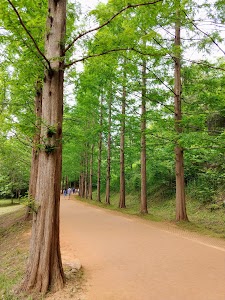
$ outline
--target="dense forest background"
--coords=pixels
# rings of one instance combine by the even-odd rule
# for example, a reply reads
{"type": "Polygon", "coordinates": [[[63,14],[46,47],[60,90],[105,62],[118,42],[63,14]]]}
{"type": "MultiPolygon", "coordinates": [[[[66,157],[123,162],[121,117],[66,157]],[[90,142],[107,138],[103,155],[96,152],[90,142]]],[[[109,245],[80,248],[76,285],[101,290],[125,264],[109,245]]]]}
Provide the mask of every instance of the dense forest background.
{"type": "MultiPolygon", "coordinates": [[[[175,204],[176,178],[174,149],[179,146],[184,156],[184,169],[185,191],[188,201],[194,201],[213,210],[223,210],[225,201],[224,143],[225,125],[225,50],[224,39],[225,21],[224,17],[225,7],[223,1],[168,1],[154,5],[148,5],[127,9],[116,16],[117,12],[129,5],[126,1],[109,0],[106,4],[101,3],[87,15],[83,16],[80,3],[69,3],[67,16],[68,28],[67,34],[68,46],[73,40],[74,33],[81,35],[75,48],[70,46],[66,56],[66,64],[71,67],[66,70],[64,100],[63,153],[62,188],[75,187],[83,198],[93,199],[110,204],[111,194],[116,195],[120,207],[126,207],[129,196],[139,205],[142,196],[143,172],[146,167],[145,183],[148,211],[152,211],[150,201],[162,203],[172,200],[175,204]],[[181,63],[181,117],[177,120],[174,103],[175,89],[174,63],[177,56],[181,63]],[[180,44],[176,44],[176,31],[179,27],[181,33],[180,44]],[[89,28],[100,26],[108,22],[107,26],[88,32],[89,28]],[[73,63],[69,63],[69,59],[74,58],[73,63]]],[[[32,42],[18,20],[16,14],[8,14],[9,7],[1,3],[0,8],[0,45],[1,49],[0,62],[0,197],[17,197],[29,190],[29,179],[32,148],[38,148],[34,138],[38,130],[38,118],[35,112],[35,100],[40,90],[44,64],[35,50],[32,42]]],[[[33,4],[28,1],[23,1],[16,4],[24,23],[43,52],[44,47],[43,40],[45,32],[46,5],[45,1],[38,1],[33,4]]]]}

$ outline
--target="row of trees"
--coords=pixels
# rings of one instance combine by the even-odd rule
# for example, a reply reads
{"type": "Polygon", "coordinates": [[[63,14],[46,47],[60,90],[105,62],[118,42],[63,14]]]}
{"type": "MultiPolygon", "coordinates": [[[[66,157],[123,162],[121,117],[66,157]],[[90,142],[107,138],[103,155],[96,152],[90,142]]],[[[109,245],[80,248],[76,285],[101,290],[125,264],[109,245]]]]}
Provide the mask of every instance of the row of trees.
{"type": "MultiPolygon", "coordinates": [[[[98,32],[89,44],[85,45],[90,56],[97,49],[109,54],[85,62],[83,71],[75,79],[76,104],[67,110],[65,115],[64,156],[63,173],[69,175],[72,180],[80,180],[80,196],[92,199],[92,185],[97,187],[97,200],[101,201],[101,193],[105,195],[105,202],[110,205],[110,189],[120,193],[119,208],[126,207],[125,199],[126,191],[140,194],[140,213],[148,213],[147,198],[152,196],[152,191],[166,186],[168,191],[176,189],[176,220],[187,220],[185,200],[185,185],[192,197],[205,201],[213,201],[223,180],[222,164],[217,162],[223,148],[223,117],[224,103],[222,83],[224,79],[223,58],[213,61],[192,61],[192,65],[188,58],[189,52],[204,47],[204,51],[222,50],[216,39],[217,31],[210,35],[200,27],[194,18],[200,15],[200,7],[193,3],[183,5],[178,1],[167,10],[168,14],[160,13],[151,7],[140,9],[135,14],[127,10],[126,19],[118,17],[110,27],[98,32]],[[112,45],[122,46],[127,49],[119,52],[111,51],[112,45]],[[184,154],[186,167],[184,172],[184,154]],[[152,18],[145,18],[147,13],[152,18]]],[[[116,5],[110,1],[107,5],[99,7],[94,13],[100,21],[109,9],[115,9],[116,5]]],[[[211,19],[212,24],[216,21],[211,19]]]]}
{"type": "MultiPolygon", "coordinates": [[[[59,207],[61,183],[63,92],[63,84],[74,84],[74,95],[76,102],[75,106],[64,105],[63,166],[63,175],[69,177],[71,181],[79,179],[81,196],[92,197],[92,187],[96,185],[98,201],[101,201],[101,193],[106,192],[105,202],[110,204],[110,190],[120,187],[120,197],[119,206],[123,209],[126,205],[125,197],[127,192],[141,191],[141,213],[148,213],[147,200],[148,188],[164,185],[175,186],[176,177],[177,220],[186,220],[184,185],[188,177],[198,179],[200,175],[222,170],[223,155],[220,150],[223,145],[223,130],[216,120],[222,120],[224,103],[223,90],[223,60],[219,61],[215,64],[203,62],[193,65],[184,60],[190,43],[195,43],[196,33],[201,40],[199,46],[215,45],[221,50],[218,32],[209,35],[199,28],[194,13],[203,8],[191,1],[173,1],[166,4],[160,0],[139,2],[135,0],[131,4],[126,1],[111,0],[105,5],[101,4],[91,14],[98,24],[93,29],[85,30],[83,24],[79,25],[79,6],[63,0],[36,1],[34,5],[28,1],[15,2],[10,0],[4,0],[0,5],[1,44],[5,54],[1,59],[1,72],[3,76],[0,83],[3,88],[1,93],[2,121],[1,137],[2,141],[1,159],[8,144],[17,150],[18,140],[22,143],[20,147],[33,146],[29,193],[33,215],[33,222],[30,255],[26,275],[21,288],[26,291],[34,290],[44,293],[49,289],[59,289],[65,282],[62,265],[59,243],[59,207]],[[73,66],[84,61],[83,71],[78,74],[73,66]],[[183,157],[184,149],[189,167],[184,174],[183,157]],[[215,158],[220,154],[221,164],[215,165],[215,158]],[[184,36],[180,36],[180,28],[186,28],[184,36]],[[176,171],[174,173],[174,146],[175,150],[176,171]],[[217,86],[216,97],[212,85],[217,86]],[[77,57],[77,52],[83,52],[82,57],[77,57]],[[181,102],[183,100],[183,117],[181,111],[181,102]],[[206,150],[213,144],[213,151],[206,150]],[[207,163],[203,155],[211,159],[207,163]]],[[[222,23],[223,4],[218,1],[214,15],[216,20],[209,14],[210,22],[222,23]]],[[[208,4],[204,3],[204,17],[207,13],[208,4]]]]}

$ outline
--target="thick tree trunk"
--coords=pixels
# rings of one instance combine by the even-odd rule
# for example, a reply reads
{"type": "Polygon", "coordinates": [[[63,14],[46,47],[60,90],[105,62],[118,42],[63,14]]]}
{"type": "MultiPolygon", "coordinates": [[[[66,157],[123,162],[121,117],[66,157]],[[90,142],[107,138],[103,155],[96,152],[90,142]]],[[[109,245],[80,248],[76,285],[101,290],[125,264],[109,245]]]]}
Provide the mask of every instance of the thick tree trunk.
{"type": "Polygon", "coordinates": [[[92,200],[93,198],[92,194],[93,178],[93,163],[94,149],[94,145],[92,145],[91,148],[90,163],[90,170],[89,175],[90,173],[89,180],[89,199],[92,200]]]}
{"type": "Polygon", "coordinates": [[[148,213],[147,204],[147,193],[146,164],[146,61],[144,58],[143,62],[142,71],[142,94],[141,115],[141,207],[140,211],[143,215],[148,213]]]}
{"type": "MultiPolygon", "coordinates": [[[[119,208],[126,208],[125,199],[125,152],[124,154],[125,148],[125,123],[126,103],[126,72],[124,69],[123,76],[124,81],[123,84],[123,93],[122,97],[121,114],[121,123],[120,142],[120,195],[119,208]]],[[[124,67],[125,69],[126,60],[125,58],[124,61],[124,67]]]]}
{"type": "Polygon", "coordinates": [[[111,172],[111,124],[112,122],[111,117],[112,111],[111,113],[112,107],[112,98],[111,100],[112,95],[111,94],[108,103],[108,134],[107,151],[107,167],[106,184],[106,195],[105,202],[110,205],[110,190],[111,172]]]}
{"type": "Polygon", "coordinates": [[[29,205],[26,210],[25,219],[26,220],[30,220],[32,217],[32,202],[34,201],[36,192],[37,177],[38,171],[39,146],[40,142],[41,123],[42,105],[42,88],[40,87],[40,83],[37,83],[36,89],[35,104],[35,111],[36,121],[35,123],[36,127],[35,131],[36,131],[33,139],[32,156],[31,164],[30,177],[28,196],[29,201],[29,205]]]}
{"type": "Polygon", "coordinates": [[[101,96],[100,111],[100,131],[99,135],[98,152],[98,170],[97,187],[97,201],[101,202],[101,171],[102,153],[102,133],[103,115],[103,107],[102,109],[103,103],[103,95],[101,96]]]}
{"type": "Polygon", "coordinates": [[[66,5],[66,0],[49,0],[46,43],[45,42],[46,57],[50,60],[51,68],[46,71],[43,86],[42,111],[41,142],[41,148],[39,154],[38,171],[35,200],[36,204],[35,211],[33,218],[32,234],[31,239],[30,254],[27,268],[26,277],[23,283],[22,289],[27,291],[32,290],[45,294],[49,290],[57,290],[63,287],[65,280],[62,265],[59,240],[59,217],[60,193],[62,147],[61,143],[62,137],[63,93],[63,80],[64,76],[63,55],[65,35],[66,5]]]}
{"type": "MultiPolygon", "coordinates": [[[[177,133],[178,137],[182,132],[181,122],[182,118],[181,103],[181,61],[179,52],[181,43],[180,34],[180,13],[178,8],[176,14],[176,18],[177,16],[175,27],[175,47],[177,52],[174,58],[175,64],[175,78],[174,89],[175,97],[174,95],[175,117],[175,129],[177,133]]],[[[175,148],[175,160],[176,168],[175,166],[176,178],[176,220],[179,221],[184,220],[188,220],[186,209],[185,192],[184,169],[184,165],[183,150],[178,141],[177,140],[177,144],[175,148]]]]}

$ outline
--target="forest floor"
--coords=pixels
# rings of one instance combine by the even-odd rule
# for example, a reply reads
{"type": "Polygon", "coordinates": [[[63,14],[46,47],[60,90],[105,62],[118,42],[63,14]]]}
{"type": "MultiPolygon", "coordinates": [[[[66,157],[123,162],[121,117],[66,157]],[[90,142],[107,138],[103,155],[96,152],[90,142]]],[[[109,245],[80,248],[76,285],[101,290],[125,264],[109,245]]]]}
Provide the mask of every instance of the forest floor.
{"type": "MultiPolygon", "coordinates": [[[[224,300],[225,290],[224,282],[225,278],[225,263],[224,259],[225,251],[225,240],[204,236],[178,228],[175,224],[167,222],[154,222],[142,219],[136,216],[128,216],[116,211],[110,211],[79,201],[73,197],[69,199],[62,196],[61,207],[61,245],[62,257],[67,280],[66,288],[57,293],[47,295],[46,299],[51,300],[73,299],[78,300],[147,300],[151,299],[158,300],[178,300],[182,299],[203,300],[224,300]],[[69,267],[78,257],[84,267],[78,272],[71,272],[69,267]]],[[[25,299],[29,300],[33,298],[19,298],[10,292],[13,286],[20,281],[25,269],[25,265],[28,254],[31,222],[23,222],[24,210],[20,205],[6,206],[0,206],[0,299],[7,300],[25,299]]],[[[41,297],[37,299],[45,299],[41,297]]]]}

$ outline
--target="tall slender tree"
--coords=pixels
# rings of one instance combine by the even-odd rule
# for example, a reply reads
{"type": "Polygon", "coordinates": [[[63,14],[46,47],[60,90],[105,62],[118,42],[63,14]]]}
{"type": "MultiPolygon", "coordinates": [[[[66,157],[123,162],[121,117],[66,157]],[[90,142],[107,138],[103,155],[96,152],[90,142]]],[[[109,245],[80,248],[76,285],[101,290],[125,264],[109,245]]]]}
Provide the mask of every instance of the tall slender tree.
{"type": "Polygon", "coordinates": [[[182,121],[181,98],[181,91],[182,93],[181,86],[181,55],[180,51],[181,45],[181,37],[180,32],[181,32],[180,9],[180,1],[176,1],[177,6],[176,11],[175,34],[175,50],[176,52],[174,58],[175,65],[174,72],[174,93],[175,93],[174,97],[175,119],[175,128],[178,138],[176,142],[175,149],[175,162],[176,166],[175,170],[176,174],[176,220],[179,221],[184,220],[188,220],[186,211],[185,192],[184,167],[184,155],[182,146],[179,143],[179,137],[182,132],[182,126],[181,121],[182,121]]]}
{"type": "Polygon", "coordinates": [[[99,122],[100,130],[99,134],[98,149],[98,166],[97,183],[97,199],[100,203],[101,201],[101,173],[102,155],[102,134],[103,116],[103,92],[100,97],[100,114],[99,118],[100,118],[99,122]]]}
{"type": "Polygon", "coordinates": [[[121,113],[121,117],[120,142],[120,198],[119,207],[122,208],[126,208],[125,199],[126,192],[125,191],[125,128],[126,108],[126,83],[127,85],[126,78],[126,58],[124,58],[123,67],[123,81],[122,94],[121,113]]]}
{"type": "Polygon", "coordinates": [[[107,149],[107,166],[106,185],[106,195],[105,200],[106,204],[110,204],[110,191],[111,173],[111,135],[112,117],[112,96],[113,98],[112,91],[112,86],[110,86],[110,90],[108,98],[108,130],[107,149]]]}
{"type": "Polygon", "coordinates": [[[140,210],[142,214],[146,214],[148,213],[147,202],[147,187],[146,160],[146,83],[147,77],[146,79],[147,74],[146,69],[146,59],[144,58],[142,64],[143,62],[142,69],[142,84],[141,91],[142,89],[141,102],[142,100],[141,107],[141,208],[140,210]]]}

